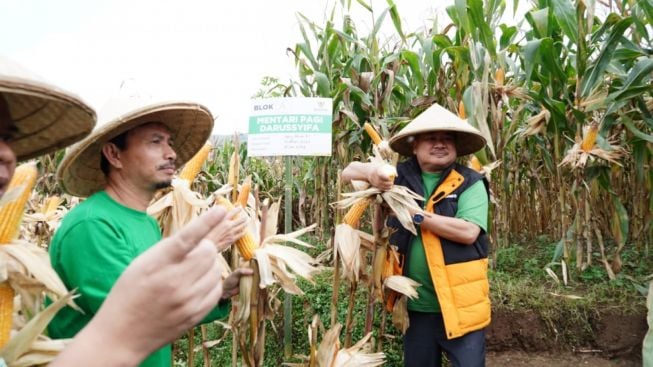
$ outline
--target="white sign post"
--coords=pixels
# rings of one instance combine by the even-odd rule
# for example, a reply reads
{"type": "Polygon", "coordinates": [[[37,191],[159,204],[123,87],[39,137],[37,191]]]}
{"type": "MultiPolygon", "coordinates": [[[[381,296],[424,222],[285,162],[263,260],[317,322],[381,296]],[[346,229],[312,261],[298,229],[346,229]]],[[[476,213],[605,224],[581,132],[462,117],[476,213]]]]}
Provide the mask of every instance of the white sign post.
{"type": "Polygon", "coordinates": [[[332,149],[332,100],[328,98],[272,98],[268,99],[252,99],[249,121],[248,136],[248,156],[330,156],[332,149]]]}
{"type": "MultiPolygon", "coordinates": [[[[292,189],[293,185],[292,166],[292,156],[330,156],[332,151],[332,98],[271,98],[269,99],[253,99],[251,105],[247,142],[248,150],[248,156],[286,156],[285,173],[285,233],[292,233],[292,189]]],[[[289,359],[292,355],[292,300],[291,295],[286,293],[284,301],[284,355],[289,359]]]]}

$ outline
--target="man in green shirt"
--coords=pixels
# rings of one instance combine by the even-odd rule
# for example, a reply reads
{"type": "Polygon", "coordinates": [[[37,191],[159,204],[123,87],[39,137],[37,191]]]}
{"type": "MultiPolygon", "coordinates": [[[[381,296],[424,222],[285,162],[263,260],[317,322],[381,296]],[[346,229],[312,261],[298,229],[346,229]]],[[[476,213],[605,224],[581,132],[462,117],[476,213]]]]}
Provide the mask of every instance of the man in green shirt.
{"type": "MultiPolygon", "coordinates": [[[[213,119],[206,107],[193,103],[179,102],[143,104],[137,96],[113,105],[116,110],[85,139],[68,151],[59,168],[58,178],[64,190],[73,195],[88,198],[66,215],[50,246],[51,264],[69,289],[76,289],[80,295],[76,300],[84,315],[70,308],[63,308],[49,325],[50,336],[57,338],[72,337],[84,327],[98,311],[116,281],[131,262],[161,239],[161,231],[156,221],[145,212],[156,191],[170,185],[177,166],[186,162],[201,148],[212,130],[213,119]]],[[[234,212],[228,214],[222,224],[213,230],[210,238],[220,250],[234,242],[245,230],[245,220],[234,212]]],[[[149,356],[140,366],[170,366],[172,349],[167,345],[149,356]]],[[[248,272],[237,269],[224,283],[223,299],[227,300],[238,291],[238,279],[248,272]]],[[[230,305],[225,301],[218,305],[203,321],[209,321],[226,316],[230,305]]]]}
{"type": "Polygon", "coordinates": [[[478,151],[485,146],[485,141],[479,132],[465,121],[436,104],[423,112],[390,140],[390,148],[409,158],[397,165],[397,178],[393,181],[378,164],[353,162],[342,173],[343,181],[363,180],[382,190],[390,189],[393,184],[404,185],[425,198],[421,203],[424,212],[414,213],[413,221],[418,229],[418,235],[414,236],[400,225],[396,218],[390,218],[388,225],[396,229],[389,242],[397,246],[402,258],[403,274],[422,284],[417,288],[418,298],[408,302],[409,326],[404,337],[404,365],[408,367],[440,366],[445,352],[454,366],[483,366],[485,358],[484,329],[490,322],[489,286],[487,276],[487,238],[488,194],[487,183],[482,175],[455,162],[458,157],[478,151]]]}

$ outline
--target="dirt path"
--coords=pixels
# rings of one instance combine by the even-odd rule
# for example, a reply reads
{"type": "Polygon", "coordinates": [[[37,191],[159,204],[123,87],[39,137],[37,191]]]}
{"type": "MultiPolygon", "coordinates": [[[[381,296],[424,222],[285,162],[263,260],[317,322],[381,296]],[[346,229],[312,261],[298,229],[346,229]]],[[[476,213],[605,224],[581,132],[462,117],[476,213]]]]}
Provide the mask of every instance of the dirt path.
{"type": "Polygon", "coordinates": [[[608,360],[588,354],[583,354],[559,353],[553,354],[541,352],[536,353],[516,352],[488,352],[486,364],[489,367],[550,367],[576,367],[580,366],[603,367],[632,367],[641,366],[641,362],[624,360],[622,359],[608,360]]]}

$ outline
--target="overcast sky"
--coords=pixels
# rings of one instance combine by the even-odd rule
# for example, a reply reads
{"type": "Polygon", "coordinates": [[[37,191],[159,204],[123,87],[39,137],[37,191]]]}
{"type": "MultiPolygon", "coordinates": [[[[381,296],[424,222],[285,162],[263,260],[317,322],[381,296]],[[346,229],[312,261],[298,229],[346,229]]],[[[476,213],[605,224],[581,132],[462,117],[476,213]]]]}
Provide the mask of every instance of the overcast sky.
{"type": "MultiPolygon", "coordinates": [[[[52,83],[75,93],[97,110],[118,91],[122,81],[128,81],[139,89],[160,98],[175,98],[196,101],[205,105],[217,116],[215,134],[229,134],[235,131],[246,132],[249,100],[259,89],[262,76],[275,76],[284,81],[294,76],[293,59],[284,51],[302,39],[295,14],[299,12],[320,24],[339,0],[243,0],[239,1],[193,0],[54,0],[0,0],[0,54],[33,71],[52,83]]],[[[443,14],[443,9],[454,1],[395,0],[407,31],[430,26],[436,13],[443,14]]],[[[372,23],[371,16],[353,0],[351,8],[359,34],[366,34],[372,23]]],[[[387,6],[386,0],[372,0],[377,15],[387,6]]],[[[393,28],[389,15],[386,19],[388,33],[393,28]]]]}

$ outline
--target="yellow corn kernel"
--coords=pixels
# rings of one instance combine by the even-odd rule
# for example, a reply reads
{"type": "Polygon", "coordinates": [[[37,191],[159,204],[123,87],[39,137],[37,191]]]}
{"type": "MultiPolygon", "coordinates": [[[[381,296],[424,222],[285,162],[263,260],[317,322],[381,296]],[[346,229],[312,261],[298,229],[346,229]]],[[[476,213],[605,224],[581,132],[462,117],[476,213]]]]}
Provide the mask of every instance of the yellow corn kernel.
{"type": "Polygon", "coordinates": [[[241,188],[238,197],[236,201],[236,204],[241,206],[243,208],[247,207],[247,203],[249,195],[251,188],[251,176],[248,176],[245,180],[241,186],[241,188]]]}
{"type": "Polygon", "coordinates": [[[13,321],[13,309],[14,295],[15,293],[13,289],[7,282],[0,284],[0,349],[8,342],[13,321]]]}
{"type": "Polygon", "coordinates": [[[193,182],[199,173],[203,165],[207,159],[211,149],[212,149],[212,145],[209,143],[207,143],[196,153],[190,161],[188,161],[180,173],[179,178],[186,180],[189,184],[193,182]]]}
{"type": "Polygon", "coordinates": [[[500,67],[496,70],[495,75],[495,84],[500,87],[504,85],[505,79],[505,74],[504,70],[500,67]]]}
{"type": "Polygon", "coordinates": [[[358,228],[360,224],[360,219],[367,208],[371,202],[372,198],[366,198],[357,202],[353,205],[350,208],[343,218],[343,223],[347,224],[353,228],[358,228]]]}
{"type": "Polygon", "coordinates": [[[459,102],[458,109],[458,114],[459,118],[464,119],[466,119],[466,114],[464,104],[462,100],[459,102]]]}
{"type": "Polygon", "coordinates": [[[370,123],[366,122],[364,124],[364,128],[367,133],[375,145],[379,145],[381,143],[382,139],[376,130],[370,123]]]}
{"type": "Polygon", "coordinates": [[[22,191],[15,200],[7,203],[0,209],[0,244],[6,244],[12,241],[18,234],[25,204],[30,196],[37,178],[37,171],[35,163],[25,163],[16,168],[14,175],[8,187],[7,191],[20,187],[22,191]]]}
{"type": "Polygon", "coordinates": [[[581,150],[585,152],[590,152],[594,146],[597,138],[598,132],[598,125],[596,124],[592,124],[586,133],[584,138],[581,144],[581,150]]]}

